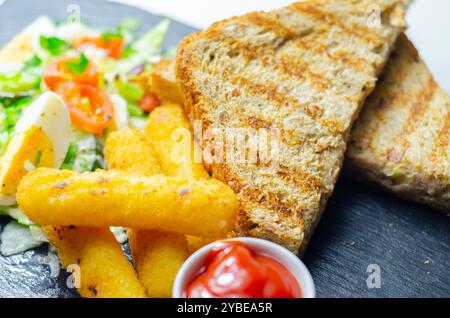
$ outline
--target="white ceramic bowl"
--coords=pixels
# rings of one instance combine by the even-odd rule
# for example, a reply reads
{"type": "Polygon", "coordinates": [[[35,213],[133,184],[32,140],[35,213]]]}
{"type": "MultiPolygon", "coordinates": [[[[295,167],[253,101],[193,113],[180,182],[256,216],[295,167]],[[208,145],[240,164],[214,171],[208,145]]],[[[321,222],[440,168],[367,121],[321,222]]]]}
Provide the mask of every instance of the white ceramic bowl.
{"type": "Polygon", "coordinates": [[[315,289],[313,280],[309,271],[302,261],[294,254],[285,248],[279,245],[266,240],[251,238],[235,238],[216,242],[215,242],[205,246],[197,251],[188,258],[179,271],[175,280],[172,293],[174,298],[183,298],[185,288],[198,273],[204,264],[205,259],[209,254],[211,250],[217,243],[227,241],[238,241],[243,243],[256,253],[264,254],[272,257],[285,266],[293,275],[297,280],[301,288],[303,298],[315,298],[315,289]]]}

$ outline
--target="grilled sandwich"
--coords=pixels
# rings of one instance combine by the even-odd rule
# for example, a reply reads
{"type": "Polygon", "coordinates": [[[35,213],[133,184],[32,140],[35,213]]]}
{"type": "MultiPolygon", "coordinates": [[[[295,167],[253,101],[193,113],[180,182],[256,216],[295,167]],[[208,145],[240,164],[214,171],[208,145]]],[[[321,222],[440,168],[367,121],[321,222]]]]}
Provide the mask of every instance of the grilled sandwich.
{"type": "MultiPolygon", "coordinates": [[[[219,131],[243,128],[278,130],[276,157],[270,162],[242,162],[238,160],[205,160],[212,176],[228,183],[238,195],[240,202],[240,212],[235,235],[252,236],[272,240],[296,252],[304,250],[332,192],[341,169],[351,128],[366,98],[370,94],[399,34],[405,27],[404,14],[408,1],[398,0],[325,0],[314,0],[298,3],[275,11],[253,13],[216,23],[204,31],[187,37],[180,45],[177,54],[177,78],[182,87],[187,112],[193,121],[199,121],[203,131],[219,131]],[[267,164],[276,169],[267,169],[267,164]]],[[[213,134],[197,135],[204,148],[221,149],[220,138],[213,134]]]]}
{"type": "Polygon", "coordinates": [[[353,130],[347,156],[346,170],[357,178],[370,180],[381,186],[405,198],[430,205],[446,213],[450,213],[450,98],[438,85],[413,45],[403,34],[397,42],[396,48],[376,89],[367,102],[360,117],[353,130]]]}

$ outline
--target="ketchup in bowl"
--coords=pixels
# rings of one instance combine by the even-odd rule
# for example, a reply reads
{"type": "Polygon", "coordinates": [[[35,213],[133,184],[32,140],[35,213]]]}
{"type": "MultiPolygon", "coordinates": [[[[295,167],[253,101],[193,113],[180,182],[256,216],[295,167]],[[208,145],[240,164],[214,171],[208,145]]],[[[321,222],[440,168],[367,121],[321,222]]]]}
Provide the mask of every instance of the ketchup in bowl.
{"type": "Polygon", "coordinates": [[[185,294],[186,298],[302,298],[301,288],[294,276],[286,267],[274,259],[265,255],[255,253],[243,244],[239,242],[230,241],[232,242],[224,242],[212,249],[198,275],[188,285],[185,290],[185,294]]]}

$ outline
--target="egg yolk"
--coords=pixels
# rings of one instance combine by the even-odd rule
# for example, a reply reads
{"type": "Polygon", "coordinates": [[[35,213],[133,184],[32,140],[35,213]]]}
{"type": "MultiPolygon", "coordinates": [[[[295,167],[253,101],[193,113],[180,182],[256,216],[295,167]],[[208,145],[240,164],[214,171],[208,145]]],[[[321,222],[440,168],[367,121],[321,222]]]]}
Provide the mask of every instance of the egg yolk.
{"type": "Polygon", "coordinates": [[[55,163],[55,158],[53,145],[48,135],[44,132],[42,128],[33,125],[26,133],[15,135],[10,141],[6,150],[0,161],[0,172],[1,194],[6,195],[14,195],[21,178],[34,168],[41,167],[53,167],[55,163]]]}

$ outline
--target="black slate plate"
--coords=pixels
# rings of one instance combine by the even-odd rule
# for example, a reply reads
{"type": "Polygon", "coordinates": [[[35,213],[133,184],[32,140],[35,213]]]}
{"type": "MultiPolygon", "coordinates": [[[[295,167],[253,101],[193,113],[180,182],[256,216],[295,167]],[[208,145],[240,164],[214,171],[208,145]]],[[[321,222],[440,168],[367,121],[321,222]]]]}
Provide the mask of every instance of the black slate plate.
{"type": "MultiPolygon", "coordinates": [[[[450,218],[428,208],[403,201],[381,191],[355,183],[342,177],[331,200],[304,259],[314,278],[318,297],[450,297],[450,218]],[[381,288],[368,288],[366,281],[369,275],[368,265],[378,265],[381,272],[381,288]]],[[[50,267],[44,263],[48,248],[44,247],[24,254],[6,258],[0,256],[0,297],[76,297],[78,293],[66,287],[67,274],[62,273],[56,278],[51,277],[50,267]]],[[[1,46],[39,15],[45,14],[56,20],[67,19],[67,6],[75,2],[71,0],[52,1],[48,0],[8,0],[0,8],[0,44],[1,46]]],[[[142,20],[142,29],[146,30],[162,18],[135,8],[98,0],[76,0],[81,9],[82,19],[102,28],[112,28],[126,17],[136,17],[142,20]]],[[[175,45],[186,35],[196,30],[184,25],[173,22],[165,47],[175,45]]],[[[0,222],[0,227],[6,223],[4,217],[0,222]]]]}

